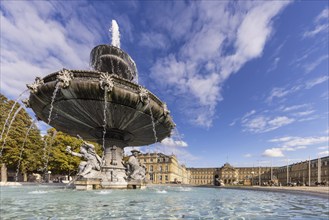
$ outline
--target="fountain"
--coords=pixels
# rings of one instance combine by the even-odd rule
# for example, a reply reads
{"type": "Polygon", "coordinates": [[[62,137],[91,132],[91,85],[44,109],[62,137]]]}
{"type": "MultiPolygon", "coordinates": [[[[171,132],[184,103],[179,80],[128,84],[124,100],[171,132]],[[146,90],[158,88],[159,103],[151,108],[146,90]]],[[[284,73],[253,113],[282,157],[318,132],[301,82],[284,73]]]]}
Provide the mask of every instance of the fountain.
{"type": "MultiPolygon", "coordinates": [[[[74,136],[80,135],[84,140],[96,142],[103,146],[103,156],[100,165],[100,169],[93,169],[88,173],[83,173],[75,183],[76,187],[86,189],[96,185],[102,188],[122,188],[142,186],[144,179],[134,179],[127,176],[126,167],[122,161],[124,148],[128,146],[144,146],[159,142],[170,135],[175,125],[168,111],[166,104],[149,91],[136,83],[137,71],[135,63],[126,52],[119,48],[118,37],[118,27],[115,26],[116,22],[112,22],[112,29],[116,30],[117,36],[112,38],[112,42],[115,37],[116,45],[98,45],[91,51],[90,64],[94,70],[74,70],[62,69],[43,78],[37,77],[33,84],[27,85],[30,90],[28,105],[35,113],[37,118],[45,122],[58,130],[74,136]]],[[[85,151],[92,152],[92,147],[85,147],[85,151]]]]}

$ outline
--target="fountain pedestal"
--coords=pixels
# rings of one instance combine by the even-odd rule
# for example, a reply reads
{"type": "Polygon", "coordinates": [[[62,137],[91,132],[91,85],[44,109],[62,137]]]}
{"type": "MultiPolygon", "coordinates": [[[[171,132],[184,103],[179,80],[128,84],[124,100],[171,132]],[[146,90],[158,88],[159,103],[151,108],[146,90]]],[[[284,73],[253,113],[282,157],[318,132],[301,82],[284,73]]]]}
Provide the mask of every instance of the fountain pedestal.
{"type": "Polygon", "coordinates": [[[105,141],[106,148],[105,146],[104,163],[102,167],[101,166],[102,180],[102,188],[127,188],[127,181],[126,168],[122,160],[124,155],[124,149],[127,145],[123,140],[109,139],[105,141]]]}

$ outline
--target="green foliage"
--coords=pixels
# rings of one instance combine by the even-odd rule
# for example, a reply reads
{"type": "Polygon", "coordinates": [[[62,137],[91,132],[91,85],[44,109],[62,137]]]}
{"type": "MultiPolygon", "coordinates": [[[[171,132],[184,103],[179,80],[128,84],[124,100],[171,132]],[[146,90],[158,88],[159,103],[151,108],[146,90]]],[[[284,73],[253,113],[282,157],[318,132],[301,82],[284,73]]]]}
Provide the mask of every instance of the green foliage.
{"type": "Polygon", "coordinates": [[[0,163],[5,163],[9,170],[16,170],[18,165],[19,161],[21,161],[19,170],[24,173],[36,171],[40,165],[40,156],[39,152],[41,148],[42,139],[41,138],[40,132],[36,126],[32,126],[32,120],[24,108],[19,111],[10,128],[9,127],[10,121],[11,121],[16,110],[21,106],[18,102],[10,115],[7,125],[5,125],[6,120],[13,105],[14,105],[14,101],[8,99],[0,93],[0,112],[2,113],[0,119],[0,129],[4,131],[2,137],[0,141],[0,147],[3,148],[2,154],[0,158],[0,163]],[[30,127],[31,127],[28,135],[26,135],[30,127]]]}
{"type": "MultiPolygon", "coordinates": [[[[18,164],[20,164],[19,171],[23,173],[42,172],[50,171],[54,174],[69,175],[75,175],[81,159],[66,152],[66,147],[71,146],[72,151],[79,152],[83,140],[81,140],[61,132],[57,132],[54,128],[49,129],[44,137],[42,137],[38,128],[34,125],[32,125],[32,118],[27,113],[24,108],[21,109],[14,120],[9,131],[8,126],[16,110],[21,106],[17,103],[9,118],[8,123],[4,126],[7,117],[14,103],[14,101],[8,99],[0,93],[0,132],[3,128],[5,129],[2,137],[0,141],[0,151],[3,145],[2,157],[0,155],[0,164],[5,163],[9,170],[16,171],[18,164]]],[[[99,155],[101,155],[102,150],[98,144],[93,143],[94,144],[99,155]]]]}
{"type": "MultiPolygon", "coordinates": [[[[56,130],[52,128],[52,129],[48,130],[48,134],[45,137],[47,141],[47,146],[49,154],[48,169],[54,174],[61,174],[72,175],[76,174],[78,166],[81,161],[79,157],[73,156],[65,151],[67,146],[71,146],[71,150],[76,152],[80,152],[80,147],[83,141],[79,139],[66,134],[62,132],[56,132],[56,130]]],[[[98,152],[100,156],[101,148],[97,143],[91,143],[94,144],[97,152],[98,152]]]]}

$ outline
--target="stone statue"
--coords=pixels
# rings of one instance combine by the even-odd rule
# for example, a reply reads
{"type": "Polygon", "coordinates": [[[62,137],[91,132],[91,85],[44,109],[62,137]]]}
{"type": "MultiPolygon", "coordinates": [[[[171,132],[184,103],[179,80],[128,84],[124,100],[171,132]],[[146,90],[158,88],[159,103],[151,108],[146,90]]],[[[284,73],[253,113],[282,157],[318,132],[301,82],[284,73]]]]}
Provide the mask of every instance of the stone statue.
{"type": "Polygon", "coordinates": [[[138,159],[137,158],[140,151],[136,150],[132,150],[131,152],[132,154],[129,158],[127,162],[128,179],[129,178],[133,180],[144,180],[145,178],[146,173],[146,169],[145,165],[139,163],[138,159]]]}
{"type": "Polygon", "coordinates": [[[93,170],[99,171],[101,170],[102,160],[100,156],[96,153],[94,145],[91,144],[84,141],[80,148],[80,153],[77,153],[72,151],[70,146],[67,146],[66,151],[71,154],[71,155],[80,157],[86,161],[81,161],[80,165],[79,166],[79,171],[77,175],[80,176],[84,177],[88,174],[93,170]]]}

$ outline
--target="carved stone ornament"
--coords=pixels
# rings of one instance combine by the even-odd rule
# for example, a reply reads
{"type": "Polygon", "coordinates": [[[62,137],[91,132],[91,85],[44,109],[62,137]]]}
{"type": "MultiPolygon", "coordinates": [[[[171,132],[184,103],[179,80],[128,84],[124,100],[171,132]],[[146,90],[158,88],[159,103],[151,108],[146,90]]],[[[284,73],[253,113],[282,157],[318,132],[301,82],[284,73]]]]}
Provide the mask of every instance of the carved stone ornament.
{"type": "Polygon", "coordinates": [[[59,72],[57,76],[57,80],[61,82],[62,84],[62,88],[67,88],[70,84],[70,82],[73,78],[73,73],[72,73],[68,70],[67,69],[63,69],[63,70],[59,72]]]}
{"type": "Polygon", "coordinates": [[[108,91],[106,92],[111,92],[113,90],[114,84],[112,78],[109,74],[105,73],[102,73],[100,77],[100,85],[101,89],[108,91]]]}
{"type": "Polygon", "coordinates": [[[28,97],[27,99],[22,100],[22,102],[25,106],[26,108],[30,108],[31,107],[30,104],[28,97]]]}
{"type": "Polygon", "coordinates": [[[35,82],[31,84],[28,84],[26,85],[28,89],[29,89],[31,93],[37,93],[38,89],[38,87],[44,84],[44,82],[40,77],[36,77],[35,80],[35,82]]]}
{"type": "Polygon", "coordinates": [[[170,115],[170,111],[169,111],[166,103],[163,103],[164,116],[165,115],[166,117],[169,113],[170,115]]]}
{"type": "Polygon", "coordinates": [[[139,93],[140,101],[145,104],[147,104],[149,101],[148,91],[144,88],[142,87],[139,88],[139,93]]]}

